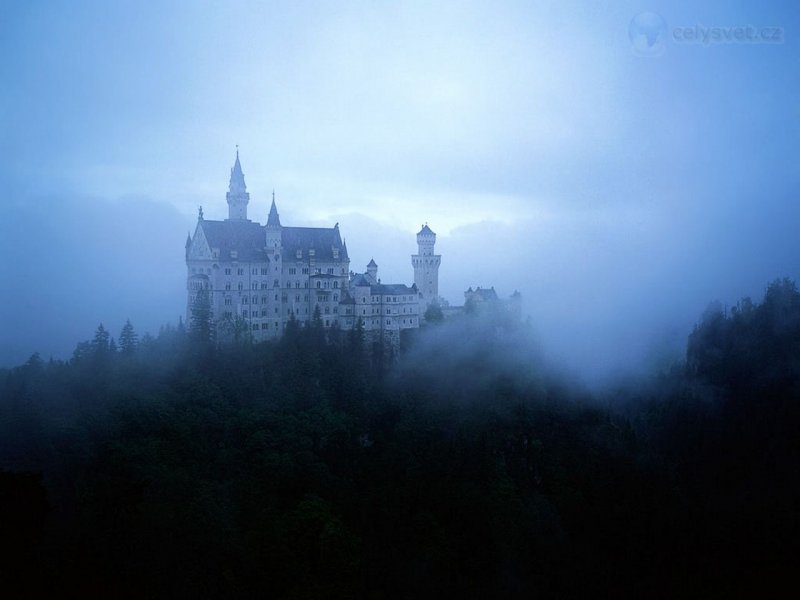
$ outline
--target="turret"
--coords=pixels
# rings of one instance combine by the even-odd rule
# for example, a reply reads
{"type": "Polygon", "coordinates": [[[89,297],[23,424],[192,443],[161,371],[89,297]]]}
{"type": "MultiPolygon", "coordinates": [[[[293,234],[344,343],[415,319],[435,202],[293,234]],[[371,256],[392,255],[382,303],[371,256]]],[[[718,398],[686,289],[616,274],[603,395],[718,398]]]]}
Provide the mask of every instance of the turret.
{"type": "Polygon", "coordinates": [[[374,259],[371,259],[367,266],[367,270],[366,272],[369,277],[373,283],[377,283],[377,278],[378,266],[374,259]]]}
{"type": "Polygon", "coordinates": [[[266,232],[266,246],[268,251],[278,249],[281,245],[282,238],[281,235],[281,224],[275,201],[275,195],[273,190],[272,202],[265,228],[266,232]]]}
{"type": "Polygon", "coordinates": [[[438,301],[438,270],[442,256],[434,254],[436,235],[425,223],[417,234],[418,254],[412,256],[412,265],[414,269],[414,281],[419,291],[422,306],[426,307],[432,303],[438,301]]]}
{"type": "Polygon", "coordinates": [[[226,196],[229,209],[229,215],[228,220],[247,220],[247,206],[249,202],[249,194],[246,190],[246,186],[239,158],[238,147],[237,147],[235,163],[231,170],[229,185],[229,190],[226,196]]]}

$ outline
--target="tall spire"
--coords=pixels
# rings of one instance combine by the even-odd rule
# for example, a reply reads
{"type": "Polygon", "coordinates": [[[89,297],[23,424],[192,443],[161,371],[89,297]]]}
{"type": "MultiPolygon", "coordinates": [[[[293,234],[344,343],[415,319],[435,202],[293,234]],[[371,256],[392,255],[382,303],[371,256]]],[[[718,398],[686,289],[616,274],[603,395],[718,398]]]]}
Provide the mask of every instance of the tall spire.
{"type": "Polygon", "coordinates": [[[267,224],[265,224],[269,227],[281,227],[279,216],[276,205],[275,200],[275,194],[273,189],[272,201],[268,217],[267,224]]]}
{"type": "Polygon", "coordinates": [[[247,205],[249,202],[249,198],[239,157],[238,146],[237,144],[235,162],[231,170],[229,185],[229,190],[227,194],[227,202],[229,206],[229,220],[247,220],[247,205]]]}
{"type": "Polygon", "coordinates": [[[231,170],[229,186],[229,191],[233,194],[240,194],[246,192],[246,186],[242,169],[239,157],[238,145],[237,144],[236,156],[234,165],[231,170]]]}

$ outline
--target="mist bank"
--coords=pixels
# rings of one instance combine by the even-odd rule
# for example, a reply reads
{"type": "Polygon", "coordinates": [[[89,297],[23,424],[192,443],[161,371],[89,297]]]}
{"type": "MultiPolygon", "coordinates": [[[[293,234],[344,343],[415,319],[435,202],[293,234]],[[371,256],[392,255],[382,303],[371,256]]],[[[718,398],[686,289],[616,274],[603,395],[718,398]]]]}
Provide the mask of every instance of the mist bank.
{"type": "MultiPolygon", "coordinates": [[[[439,292],[453,305],[463,304],[463,291],[470,286],[494,286],[501,298],[520,290],[525,312],[545,359],[571,372],[574,377],[595,386],[629,374],[643,374],[668,367],[683,356],[684,342],[708,302],[717,300],[730,307],[741,295],[760,296],[765,282],[784,275],[796,277],[796,265],[791,262],[792,219],[778,216],[789,205],[781,195],[768,195],[766,199],[738,205],[724,214],[703,203],[653,201],[636,210],[619,206],[612,210],[567,210],[509,223],[490,221],[462,227],[438,236],[437,251],[443,255],[439,292]],[[769,240],[762,239],[767,228],[771,233],[769,240]]],[[[53,195],[7,206],[7,218],[0,222],[0,243],[15,260],[4,262],[2,276],[12,290],[25,290],[0,308],[3,342],[0,348],[0,365],[18,365],[35,352],[58,359],[68,358],[75,344],[101,322],[115,338],[128,318],[141,333],[156,334],[161,326],[175,322],[185,309],[184,234],[195,226],[194,217],[180,214],[168,204],[140,198],[109,200],[53,195]]],[[[409,255],[415,250],[413,234],[360,214],[331,215],[330,222],[339,221],[352,257],[351,269],[359,271],[374,257],[382,280],[408,282],[413,278],[409,255]]],[[[264,221],[268,204],[253,199],[252,218],[264,221]]],[[[712,192],[698,187],[698,199],[712,192]]]]}
{"type": "Polygon", "coordinates": [[[4,261],[0,275],[12,293],[0,306],[0,327],[3,333],[0,348],[0,364],[8,366],[21,363],[33,353],[64,360],[70,356],[76,344],[101,323],[116,337],[129,318],[140,331],[156,334],[162,325],[175,322],[185,312],[185,268],[182,251],[187,227],[186,219],[168,205],[143,198],[120,198],[115,200],[61,195],[47,195],[28,199],[25,203],[11,202],[4,206],[5,217],[0,222],[0,244],[10,260],[4,261]]]}

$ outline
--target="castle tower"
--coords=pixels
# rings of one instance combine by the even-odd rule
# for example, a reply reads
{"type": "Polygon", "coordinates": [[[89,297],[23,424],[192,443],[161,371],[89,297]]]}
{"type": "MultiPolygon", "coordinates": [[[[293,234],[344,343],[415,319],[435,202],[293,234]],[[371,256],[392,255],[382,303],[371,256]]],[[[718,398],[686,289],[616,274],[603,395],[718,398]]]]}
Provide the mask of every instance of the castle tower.
{"type": "Polygon", "coordinates": [[[377,283],[377,275],[378,267],[377,263],[375,263],[374,259],[371,259],[367,266],[367,270],[366,272],[370,279],[372,283],[377,283]]]}
{"type": "Polygon", "coordinates": [[[433,302],[438,301],[438,271],[442,256],[434,254],[436,234],[425,224],[417,234],[418,254],[411,256],[414,269],[414,281],[421,296],[421,305],[426,307],[433,302]]]}
{"type": "Polygon", "coordinates": [[[247,206],[249,202],[249,194],[246,190],[246,186],[239,158],[238,147],[237,147],[235,163],[231,171],[229,186],[229,190],[226,195],[229,208],[229,215],[228,220],[247,220],[247,206]]]}
{"type": "Polygon", "coordinates": [[[281,243],[281,225],[279,215],[276,207],[274,190],[273,192],[272,202],[265,228],[266,232],[266,246],[269,251],[280,247],[281,243]]]}

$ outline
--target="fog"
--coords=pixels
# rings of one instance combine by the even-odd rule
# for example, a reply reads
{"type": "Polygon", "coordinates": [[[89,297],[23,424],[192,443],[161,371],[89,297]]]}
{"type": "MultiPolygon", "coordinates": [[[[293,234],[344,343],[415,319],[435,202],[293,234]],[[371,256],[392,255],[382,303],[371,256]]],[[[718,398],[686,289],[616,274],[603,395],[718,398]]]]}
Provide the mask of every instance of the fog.
{"type": "Polygon", "coordinates": [[[426,221],[438,235],[441,295],[456,306],[469,286],[494,286],[501,298],[519,290],[538,345],[546,356],[587,382],[663,368],[682,357],[688,333],[710,300],[732,305],[742,296],[760,297],[767,283],[778,277],[800,278],[796,254],[798,113],[797,9],[784,3],[755,7],[740,3],[618,3],[564,9],[559,3],[469,3],[431,9],[426,3],[312,5],[239,3],[201,6],[172,3],[158,11],[132,4],[83,3],[68,6],[22,5],[7,8],[0,29],[4,89],[0,96],[0,188],[3,193],[0,244],[3,248],[0,365],[19,364],[34,352],[63,359],[102,322],[115,337],[128,317],[141,334],[177,320],[184,310],[184,242],[201,204],[208,219],[224,219],[228,172],[238,143],[251,200],[249,217],[264,223],[273,188],[284,225],[340,225],[356,272],[374,257],[383,282],[411,282],[415,231],[426,221]],[[632,17],[644,10],[658,12],[669,27],[769,25],[782,31],[781,43],[668,43],[660,56],[637,56],[627,35],[632,17]]]}

